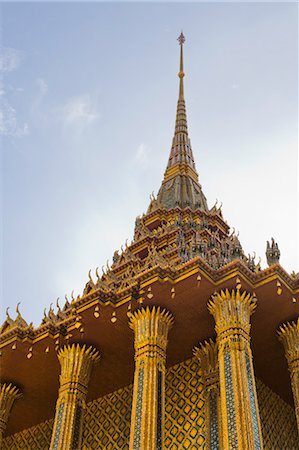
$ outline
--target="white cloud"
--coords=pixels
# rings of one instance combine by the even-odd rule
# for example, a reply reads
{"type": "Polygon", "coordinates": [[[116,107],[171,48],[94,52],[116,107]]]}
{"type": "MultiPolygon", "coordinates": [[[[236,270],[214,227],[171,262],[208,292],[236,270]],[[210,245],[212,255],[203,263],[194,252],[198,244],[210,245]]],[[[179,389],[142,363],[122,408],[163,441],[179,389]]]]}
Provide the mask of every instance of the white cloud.
{"type": "MultiPolygon", "coordinates": [[[[18,123],[16,109],[12,106],[7,98],[4,81],[0,80],[0,85],[1,106],[0,111],[0,136],[6,136],[21,137],[28,134],[29,130],[28,124],[26,122],[22,127],[18,123]]],[[[22,53],[16,49],[2,46],[0,48],[0,74],[3,75],[8,73],[18,68],[21,62],[22,58],[22,53]]]]}
{"type": "Polygon", "coordinates": [[[8,47],[0,46],[0,71],[1,73],[5,73],[10,72],[16,69],[17,69],[21,62],[22,58],[22,53],[19,51],[13,48],[8,47]]]}
{"type": "Polygon", "coordinates": [[[67,102],[61,109],[63,122],[65,126],[74,126],[81,131],[96,121],[100,117],[97,111],[95,103],[91,99],[90,95],[82,95],[69,99],[67,102]]]}
{"type": "Polygon", "coordinates": [[[45,96],[47,94],[48,90],[48,85],[44,79],[43,78],[39,78],[36,80],[37,86],[38,84],[39,91],[41,96],[45,96]]]}
{"type": "Polygon", "coordinates": [[[0,136],[8,136],[21,137],[29,133],[29,128],[27,122],[21,127],[18,123],[16,115],[16,111],[9,103],[5,98],[2,98],[0,114],[0,136]]]}
{"type": "Polygon", "coordinates": [[[147,146],[143,143],[141,143],[138,147],[134,156],[133,161],[136,164],[143,166],[147,166],[149,159],[148,154],[148,150],[147,146]]]}
{"type": "Polygon", "coordinates": [[[5,91],[4,84],[2,80],[0,80],[0,96],[4,96],[5,95],[5,91]]]}

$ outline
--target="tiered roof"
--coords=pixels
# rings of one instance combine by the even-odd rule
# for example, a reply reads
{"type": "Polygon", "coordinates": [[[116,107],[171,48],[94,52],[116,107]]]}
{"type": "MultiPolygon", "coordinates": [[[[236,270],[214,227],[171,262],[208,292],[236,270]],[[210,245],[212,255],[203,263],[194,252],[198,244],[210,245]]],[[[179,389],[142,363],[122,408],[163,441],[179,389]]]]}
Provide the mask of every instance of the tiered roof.
{"type": "Polygon", "coordinates": [[[59,367],[55,351],[64,343],[83,341],[89,342],[103,350],[102,362],[96,370],[98,379],[105,379],[102,384],[91,384],[90,398],[95,398],[130,383],[133,369],[132,338],[127,322],[130,312],[140,305],[163,305],[171,310],[175,317],[175,324],[172,332],[174,337],[169,344],[169,364],[173,364],[189,357],[193,347],[198,341],[212,336],[214,325],[206,306],[209,298],[215,290],[234,287],[237,282],[249,292],[255,292],[259,299],[258,319],[253,326],[253,348],[257,370],[263,380],[277,392],[289,401],[291,396],[284,367],[284,357],[274,332],[280,322],[293,319],[298,313],[299,274],[288,274],[279,264],[280,253],[276,242],[267,245],[268,268],[262,270],[255,258],[245,255],[237,235],[230,228],[223,217],[221,207],[216,204],[209,209],[199,181],[188,132],[184,92],[183,47],[185,37],[181,34],[179,38],[180,48],[179,94],[175,128],[169,159],[160,190],[156,197],[152,196],[147,212],[136,219],[133,241],[114,253],[112,263],[92,277],[91,270],[82,295],[67,297],[62,308],[57,301],[56,309],[45,310],[41,325],[35,328],[23,319],[18,308],[15,320],[8,314],[0,330],[0,353],[2,357],[2,379],[25,387],[26,394],[15,408],[15,415],[10,422],[9,434],[52,415],[50,405],[55,403],[59,367]],[[44,374],[39,380],[38,388],[44,393],[50,403],[39,402],[35,380],[40,367],[44,367],[44,374]],[[277,380],[270,376],[273,370],[277,370],[277,380]],[[30,405],[31,415],[26,414],[30,405]]]}

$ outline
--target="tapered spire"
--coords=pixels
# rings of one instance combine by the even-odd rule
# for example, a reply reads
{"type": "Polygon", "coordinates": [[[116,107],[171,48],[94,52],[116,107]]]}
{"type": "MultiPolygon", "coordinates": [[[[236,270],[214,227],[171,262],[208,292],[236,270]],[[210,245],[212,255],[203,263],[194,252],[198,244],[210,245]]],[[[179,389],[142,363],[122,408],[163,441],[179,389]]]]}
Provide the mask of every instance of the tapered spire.
{"type": "Polygon", "coordinates": [[[188,134],[187,118],[184,94],[184,56],[183,52],[185,37],[182,32],[178,38],[180,49],[180,69],[178,74],[179,80],[179,96],[177,106],[175,129],[170,155],[161,188],[158,193],[157,199],[162,206],[168,209],[176,207],[185,208],[208,210],[206,199],[201,189],[199,182],[190,141],[188,134]]]}
{"type": "Polygon", "coordinates": [[[183,79],[185,75],[184,73],[183,62],[183,46],[185,41],[185,37],[183,33],[181,31],[181,33],[177,40],[179,41],[180,47],[180,70],[178,75],[180,79],[180,85],[179,94],[179,98],[185,99],[184,98],[184,90],[183,79]]]}

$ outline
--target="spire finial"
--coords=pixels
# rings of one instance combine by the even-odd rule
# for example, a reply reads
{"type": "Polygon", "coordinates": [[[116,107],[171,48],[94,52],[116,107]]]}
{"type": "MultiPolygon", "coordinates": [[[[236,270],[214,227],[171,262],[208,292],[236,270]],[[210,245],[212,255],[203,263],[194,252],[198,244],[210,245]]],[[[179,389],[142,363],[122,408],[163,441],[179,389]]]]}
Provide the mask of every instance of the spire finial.
{"type": "Polygon", "coordinates": [[[178,74],[179,78],[180,78],[180,82],[179,97],[182,98],[184,97],[183,81],[183,77],[185,76],[184,72],[183,63],[183,46],[185,41],[185,37],[182,31],[181,33],[177,39],[179,43],[180,47],[180,70],[178,74]]]}
{"type": "Polygon", "coordinates": [[[196,171],[191,144],[188,133],[186,109],[184,95],[184,74],[183,48],[185,41],[185,37],[182,31],[177,39],[180,46],[180,66],[178,75],[179,79],[179,96],[177,104],[175,130],[169,158],[162,185],[157,196],[157,202],[163,207],[169,209],[178,207],[185,208],[186,207],[208,211],[206,199],[201,189],[196,171]]]}

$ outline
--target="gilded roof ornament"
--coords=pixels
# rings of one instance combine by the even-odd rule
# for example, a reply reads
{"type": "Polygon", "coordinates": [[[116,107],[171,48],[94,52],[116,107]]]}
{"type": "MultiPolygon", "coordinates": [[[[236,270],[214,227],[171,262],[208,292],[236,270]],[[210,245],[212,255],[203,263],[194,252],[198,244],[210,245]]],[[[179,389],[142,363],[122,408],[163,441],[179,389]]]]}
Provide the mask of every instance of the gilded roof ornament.
{"type": "Polygon", "coordinates": [[[164,209],[182,208],[199,209],[208,211],[207,201],[201,189],[199,182],[190,141],[188,134],[187,118],[184,94],[184,85],[183,80],[185,75],[184,70],[183,45],[185,41],[185,37],[182,32],[178,38],[180,46],[180,64],[178,76],[179,76],[179,96],[177,106],[175,129],[172,145],[168,162],[161,188],[158,193],[156,202],[152,197],[148,213],[154,211],[158,206],[164,209]]]}
{"type": "Polygon", "coordinates": [[[185,42],[185,37],[183,33],[182,31],[177,39],[180,45],[183,45],[185,42]]]}

